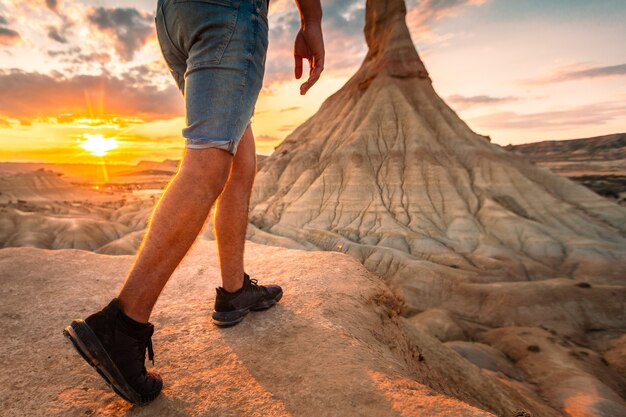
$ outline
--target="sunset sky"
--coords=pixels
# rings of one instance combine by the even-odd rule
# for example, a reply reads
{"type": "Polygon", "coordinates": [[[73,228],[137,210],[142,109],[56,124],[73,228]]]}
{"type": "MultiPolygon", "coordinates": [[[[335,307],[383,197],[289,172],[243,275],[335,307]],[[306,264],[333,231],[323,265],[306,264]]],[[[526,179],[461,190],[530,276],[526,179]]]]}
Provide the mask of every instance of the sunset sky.
{"type": "MultiPolygon", "coordinates": [[[[184,143],[179,131],[184,127],[183,101],[162,61],[154,29],[154,0],[0,0],[0,161],[101,162],[91,146],[116,146],[105,154],[108,164],[180,158],[184,143]]],[[[435,89],[477,133],[490,135],[495,143],[503,144],[585,137],[626,131],[626,0],[407,0],[407,20],[414,42],[431,75],[435,89]]],[[[299,81],[293,79],[292,43],[300,20],[293,0],[270,0],[270,40],[265,81],[253,121],[258,153],[269,154],[277,144],[318,109],[323,100],[339,88],[357,70],[367,50],[362,34],[365,0],[322,0],[327,57],[326,68],[321,80],[304,97],[298,94],[299,81]]]]}

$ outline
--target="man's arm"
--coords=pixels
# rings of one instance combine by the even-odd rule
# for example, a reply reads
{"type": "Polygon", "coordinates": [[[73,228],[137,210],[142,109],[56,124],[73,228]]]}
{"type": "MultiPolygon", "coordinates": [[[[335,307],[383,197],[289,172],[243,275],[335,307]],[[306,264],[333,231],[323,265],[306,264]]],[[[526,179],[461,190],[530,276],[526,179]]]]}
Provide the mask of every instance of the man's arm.
{"type": "Polygon", "coordinates": [[[296,79],[300,79],[303,71],[302,59],[308,59],[310,69],[308,80],[300,86],[300,94],[304,95],[308,90],[319,78],[324,67],[324,60],[325,52],[321,25],[322,11],[320,0],[295,0],[301,16],[301,26],[294,43],[295,75],[296,79]]]}

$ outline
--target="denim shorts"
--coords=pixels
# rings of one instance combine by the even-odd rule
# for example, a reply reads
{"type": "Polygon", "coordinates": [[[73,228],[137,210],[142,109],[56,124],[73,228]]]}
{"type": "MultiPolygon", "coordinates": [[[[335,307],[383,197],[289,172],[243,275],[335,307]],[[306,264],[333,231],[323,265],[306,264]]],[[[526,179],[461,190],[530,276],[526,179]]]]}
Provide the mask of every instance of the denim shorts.
{"type": "Polygon", "coordinates": [[[267,0],[158,0],[155,20],[158,39],[164,59],[185,100],[186,114],[186,126],[182,132],[187,149],[219,148],[235,154],[242,135],[250,122],[263,81],[268,40],[267,0]]]}

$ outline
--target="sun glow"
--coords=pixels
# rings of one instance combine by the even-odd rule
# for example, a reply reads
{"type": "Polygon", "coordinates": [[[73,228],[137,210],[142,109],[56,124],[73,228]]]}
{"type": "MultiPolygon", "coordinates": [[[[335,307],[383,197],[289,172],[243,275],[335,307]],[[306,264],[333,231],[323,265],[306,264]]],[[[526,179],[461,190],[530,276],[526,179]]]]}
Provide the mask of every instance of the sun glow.
{"type": "Polygon", "coordinates": [[[99,134],[82,134],[86,140],[81,142],[80,146],[84,149],[96,156],[102,157],[105,156],[108,151],[114,149],[118,146],[115,138],[106,138],[99,134]]]}

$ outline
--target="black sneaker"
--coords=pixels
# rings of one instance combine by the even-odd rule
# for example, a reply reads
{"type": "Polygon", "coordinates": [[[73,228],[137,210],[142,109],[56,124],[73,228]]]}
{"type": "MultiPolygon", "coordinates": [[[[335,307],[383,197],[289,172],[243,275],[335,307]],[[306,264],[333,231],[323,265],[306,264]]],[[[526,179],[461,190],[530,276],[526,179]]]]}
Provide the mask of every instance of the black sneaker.
{"type": "Polygon", "coordinates": [[[154,329],[153,325],[149,323],[143,325],[136,322],[131,325],[132,319],[123,316],[118,299],[114,299],[107,307],[83,320],[74,320],[63,332],[83,358],[97,371],[116,393],[127,401],[134,404],[145,404],[155,399],[159,394],[162,388],[162,378],[156,373],[147,371],[145,367],[145,357],[147,348],[149,358],[154,364],[154,358],[151,339],[154,329]]]}
{"type": "Polygon", "coordinates": [[[243,287],[234,293],[227,292],[223,287],[216,288],[215,308],[212,317],[213,321],[216,325],[225,327],[234,325],[242,321],[250,310],[264,310],[269,308],[276,304],[281,298],[283,294],[282,288],[277,285],[259,285],[255,279],[250,279],[249,275],[244,273],[243,287]]]}

